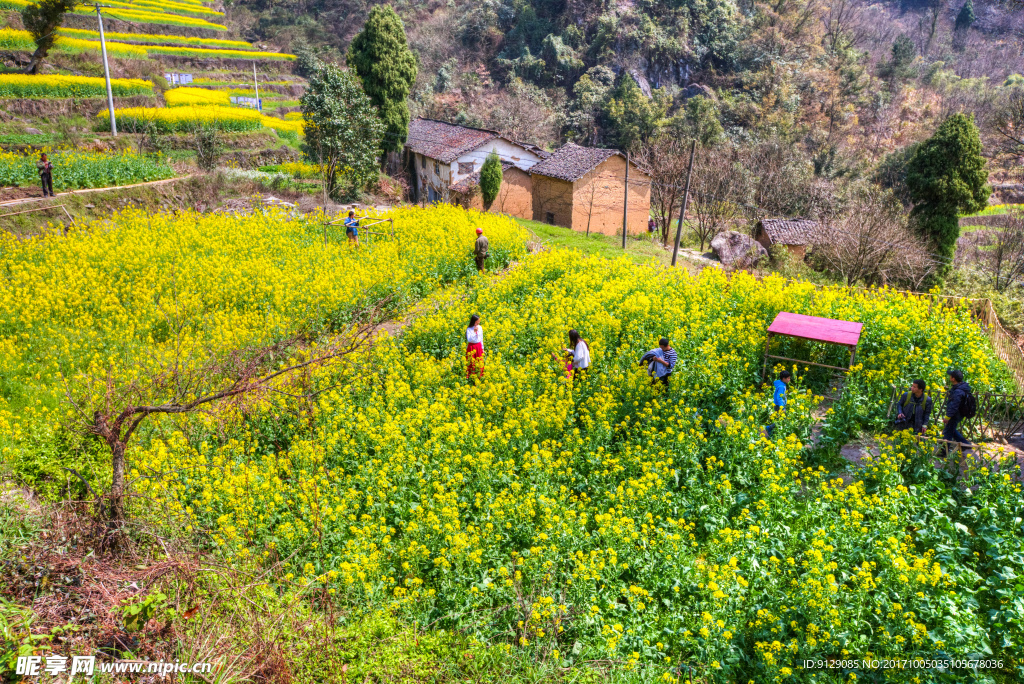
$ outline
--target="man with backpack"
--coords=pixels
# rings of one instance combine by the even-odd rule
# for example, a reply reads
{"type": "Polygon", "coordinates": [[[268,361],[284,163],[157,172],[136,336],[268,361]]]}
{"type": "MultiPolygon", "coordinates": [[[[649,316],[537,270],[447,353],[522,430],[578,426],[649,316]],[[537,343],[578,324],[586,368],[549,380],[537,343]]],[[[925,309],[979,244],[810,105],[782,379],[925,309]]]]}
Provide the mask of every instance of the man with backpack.
{"type": "Polygon", "coordinates": [[[974,417],[977,410],[977,402],[968,383],[963,380],[963,373],[958,369],[950,369],[947,374],[950,380],[951,388],[947,395],[944,420],[943,439],[969,447],[971,443],[958,429],[961,419],[974,417]]]}
{"type": "Polygon", "coordinates": [[[909,392],[904,392],[900,398],[897,407],[897,413],[895,426],[897,430],[905,430],[910,429],[916,434],[923,434],[928,425],[933,408],[933,400],[925,394],[926,384],[924,380],[918,379],[913,381],[909,392]]]}

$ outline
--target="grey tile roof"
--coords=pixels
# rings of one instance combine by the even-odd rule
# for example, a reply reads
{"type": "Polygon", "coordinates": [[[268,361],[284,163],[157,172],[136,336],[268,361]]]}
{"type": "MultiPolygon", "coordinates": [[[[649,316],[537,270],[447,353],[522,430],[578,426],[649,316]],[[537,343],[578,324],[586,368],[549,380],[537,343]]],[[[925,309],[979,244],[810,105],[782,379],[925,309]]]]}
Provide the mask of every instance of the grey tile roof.
{"type": "Polygon", "coordinates": [[[762,219],[760,223],[771,244],[798,245],[803,245],[811,243],[813,235],[817,228],[817,222],[805,219],[762,219]]]}
{"type": "Polygon", "coordinates": [[[587,174],[613,155],[620,154],[617,150],[583,147],[572,143],[568,143],[553,154],[531,168],[529,173],[571,181],[575,181],[587,174]]]}
{"type": "Polygon", "coordinates": [[[410,122],[406,145],[410,150],[449,165],[463,154],[476,148],[489,141],[501,137],[494,131],[464,127],[430,119],[418,118],[410,122]]]}

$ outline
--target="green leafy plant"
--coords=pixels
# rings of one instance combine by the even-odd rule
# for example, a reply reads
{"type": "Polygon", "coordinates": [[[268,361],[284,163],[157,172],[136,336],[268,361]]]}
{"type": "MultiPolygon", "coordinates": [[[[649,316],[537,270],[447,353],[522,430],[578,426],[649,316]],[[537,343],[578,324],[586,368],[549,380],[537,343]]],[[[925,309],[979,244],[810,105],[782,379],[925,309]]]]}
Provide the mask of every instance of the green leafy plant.
{"type": "Polygon", "coordinates": [[[130,631],[139,631],[152,619],[159,617],[173,618],[174,613],[167,603],[168,597],[161,592],[157,591],[136,602],[130,603],[121,608],[122,619],[126,629],[130,631]]]}
{"type": "Polygon", "coordinates": [[[500,159],[496,151],[492,151],[487,157],[480,171],[480,187],[485,204],[490,205],[498,195],[503,178],[502,167],[500,159]]]}

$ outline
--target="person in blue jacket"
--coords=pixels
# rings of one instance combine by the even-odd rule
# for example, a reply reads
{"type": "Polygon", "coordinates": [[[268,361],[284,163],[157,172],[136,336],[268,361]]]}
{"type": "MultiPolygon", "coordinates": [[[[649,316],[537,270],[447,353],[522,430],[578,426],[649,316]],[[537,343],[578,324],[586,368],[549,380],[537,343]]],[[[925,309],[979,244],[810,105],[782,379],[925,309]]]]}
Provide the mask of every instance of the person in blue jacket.
{"type": "Polygon", "coordinates": [[[354,210],[350,210],[347,217],[344,222],[347,237],[351,245],[358,247],[358,237],[359,219],[355,217],[354,210]]]}
{"type": "MultiPolygon", "coordinates": [[[[774,381],[773,403],[777,413],[785,410],[787,403],[786,393],[793,374],[789,370],[784,370],[779,374],[779,378],[774,381]]],[[[774,423],[766,426],[765,430],[768,437],[771,438],[774,428],[774,423]]]]}

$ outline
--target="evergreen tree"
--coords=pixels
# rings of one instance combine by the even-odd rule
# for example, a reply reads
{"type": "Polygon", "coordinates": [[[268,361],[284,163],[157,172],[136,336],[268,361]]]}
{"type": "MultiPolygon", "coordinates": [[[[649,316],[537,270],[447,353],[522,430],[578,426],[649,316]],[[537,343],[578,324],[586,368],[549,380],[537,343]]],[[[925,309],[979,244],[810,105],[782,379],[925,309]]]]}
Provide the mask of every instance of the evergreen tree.
{"type": "Polygon", "coordinates": [[[418,72],[417,60],[409,49],[403,24],[392,8],[387,5],[378,5],[371,10],[362,31],[352,40],[347,57],[347,64],[357,73],[370,100],[379,109],[379,114],[386,127],[384,151],[396,151],[401,150],[407,137],[410,118],[407,99],[418,72]]]}
{"type": "Polygon", "coordinates": [[[40,1],[29,5],[22,10],[22,21],[25,28],[31,35],[37,47],[31,58],[30,63],[26,71],[30,74],[37,74],[43,60],[56,41],[58,28],[62,26],[66,13],[74,9],[77,0],[38,0],[40,1]]]}
{"type": "Polygon", "coordinates": [[[907,34],[903,33],[897,37],[892,46],[892,64],[895,69],[903,69],[912,63],[916,54],[916,48],[911,38],[907,34]]]}
{"type": "Polygon", "coordinates": [[[953,34],[953,48],[957,51],[962,51],[966,44],[968,30],[974,23],[975,17],[972,0],[967,0],[964,4],[956,17],[953,34]]]}
{"type": "Polygon", "coordinates": [[[322,65],[309,80],[307,88],[300,100],[304,121],[306,156],[320,167],[326,195],[335,196],[341,191],[353,194],[374,180],[377,174],[377,163],[385,127],[377,117],[376,110],[354,75],[333,65],[322,65]]]}
{"type": "Polygon", "coordinates": [[[958,217],[962,213],[972,213],[983,209],[992,190],[987,184],[986,160],[982,157],[979,132],[972,118],[961,113],[948,118],[932,137],[922,143],[906,166],[906,185],[910,196],[915,205],[911,215],[917,218],[921,230],[933,241],[937,255],[944,262],[938,273],[939,278],[944,277],[951,265],[959,235],[958,217]]]}
{"type": "Polygon", "coordinates": [[[483,198],[486,205],[490,205],[498,195],[503,178],[502,165],[497,152],[493,150],[487,157],[481,169],[480,176],[480,186],[483,198]]]}
{"type": "Polygon", "coordinates": [[[966,0],[958,14],[955,21],[954,31],[959,32],[965,31],[972,26],[976,19],[972,0],[966,0]]]}

